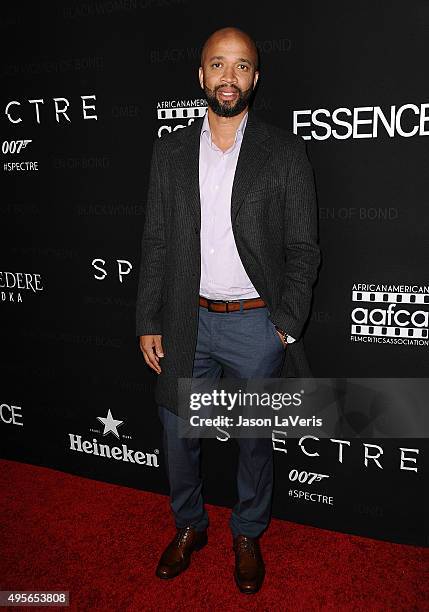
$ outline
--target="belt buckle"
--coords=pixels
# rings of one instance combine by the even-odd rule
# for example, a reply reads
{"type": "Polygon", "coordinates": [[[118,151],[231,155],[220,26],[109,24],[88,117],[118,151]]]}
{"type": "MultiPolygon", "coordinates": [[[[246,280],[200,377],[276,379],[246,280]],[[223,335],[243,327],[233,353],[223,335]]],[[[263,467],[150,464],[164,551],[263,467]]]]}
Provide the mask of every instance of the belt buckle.
{"type": "Polygon", "coordinates": [[[225,312],[227,313],[232,312],[234,311],[230,311],[228,305],[230,303],[236,303],[238,301],[239,303],[239,300],[224,300],[222,301],[226,304],[226,308],[225,312]]]}
{"type": "Polygon", "coordinates": [[[222,303],[226,304],[226,308],[225,312],[228,313],[230,312],[228,308],[228,304],[237,301],[235,300],[212,300],[208,298],[206,298],[208,303],[208,310],[212,312],[216,312],[215,310],[211,310],[211,304],[214,303],[222,303]]]}

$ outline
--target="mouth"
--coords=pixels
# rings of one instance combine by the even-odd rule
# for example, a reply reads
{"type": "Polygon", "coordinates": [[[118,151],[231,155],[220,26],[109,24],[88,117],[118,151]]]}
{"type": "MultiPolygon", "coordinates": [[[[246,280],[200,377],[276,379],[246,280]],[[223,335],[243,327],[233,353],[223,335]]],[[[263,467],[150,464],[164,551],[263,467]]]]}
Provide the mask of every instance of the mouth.
{"type": "Polygon", "coordinates": [[[227,100],[231,101],[237,99],[239,95],[237,91],[238,90],[225,88],[225,89],[218,90],[218,94],[221,99],[226,101],[227,100]]]}

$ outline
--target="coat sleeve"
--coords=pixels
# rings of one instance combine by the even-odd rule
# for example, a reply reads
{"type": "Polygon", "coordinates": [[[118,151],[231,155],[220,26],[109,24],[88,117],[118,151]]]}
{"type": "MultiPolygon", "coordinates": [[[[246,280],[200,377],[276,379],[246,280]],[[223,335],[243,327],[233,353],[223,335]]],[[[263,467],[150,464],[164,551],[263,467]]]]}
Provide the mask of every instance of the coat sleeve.
{"type": "Polygon", "coordinates": [[[151,163],[145,215],[141,245],[141,255],[138,288],[136,308],[136,335],[162,334],[160,313],[162,306],[162,289],[165,267],[165,258],[166,250],[164,208],[160,177],[159,156],[159,139],[154,142],[151,163]]]}
{"type": "Polygon", "coordinates": [[[298,340],[302,333],[303,328],[309,314],[312,295],[312,288],[317,276],[317,270],[320,263],[320,250],[318,244],[318,228],[316,196],[312,168],[306,154],[304,139],[298,139],[288,176],[286,193],[284,227],[285,266],[284,275],[284,281],[281,298],[277,307],[270,317],[274,323],[298,340]]]}

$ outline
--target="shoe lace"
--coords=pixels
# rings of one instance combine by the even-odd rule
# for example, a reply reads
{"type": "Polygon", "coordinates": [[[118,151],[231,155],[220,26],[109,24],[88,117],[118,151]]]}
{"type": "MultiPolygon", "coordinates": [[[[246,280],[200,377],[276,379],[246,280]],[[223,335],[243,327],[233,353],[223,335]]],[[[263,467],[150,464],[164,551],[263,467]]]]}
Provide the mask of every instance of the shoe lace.
{"type": "Polygon", "coordinates": [[[256,557],[256,543],[255,543],[251,540],[247,538],[242,538],[238,543],[238,548],[244,551],[246,551],[251,553],[253,557],[256,557]]]}
{"type": "Polygon", "coordinates": [[[192,528],[188,526],[189,527],[179,528],[174,539],[175,543],[179,546],[185,541],[188,536],[190,531],[192,528]]]}

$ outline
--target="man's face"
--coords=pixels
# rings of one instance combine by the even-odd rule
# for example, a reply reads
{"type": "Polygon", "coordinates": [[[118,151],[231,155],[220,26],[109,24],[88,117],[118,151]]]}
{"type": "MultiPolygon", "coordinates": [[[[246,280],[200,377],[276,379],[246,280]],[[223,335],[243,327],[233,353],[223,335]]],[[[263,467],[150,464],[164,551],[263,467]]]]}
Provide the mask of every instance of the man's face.
{"type": "Polygon", "coordinates": [[[259,74],[256,69],[254,53],[251,46],[246,39],[239,36],[229,35],[216,37],[208,43],[204,56],[203,65],[199,69],[199,75],[200,85],[204,90],[209,107],[219,116],[230,117],[237,115],[247,107],[252,93],[258,79],[259,74]]]}

